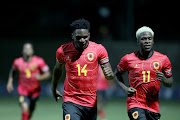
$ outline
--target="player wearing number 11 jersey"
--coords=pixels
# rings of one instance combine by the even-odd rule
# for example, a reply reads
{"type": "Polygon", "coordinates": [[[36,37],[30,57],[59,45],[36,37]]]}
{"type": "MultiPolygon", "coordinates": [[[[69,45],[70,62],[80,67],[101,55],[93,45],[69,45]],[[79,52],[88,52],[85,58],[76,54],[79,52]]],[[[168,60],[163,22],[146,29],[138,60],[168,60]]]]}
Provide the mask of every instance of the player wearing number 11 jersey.
{"type": "Polygon", "coordinates": [[[57,61],[54,69],[52,83],[52,92],[57,102],[58,97],[62,95],[55,89],[57,89],[57,85],[62,74],[62,68],[65,63],[66,74],[66,78],[64,83],[63,108],[63,120],[96,120],[97,116],[97,85],[98,65],[100,64],[105,75],[106,79],[110,80],[113,79],[113,74],[109,61],[108,54],[105,48],[100,44],[98,44],[94,42],[89,41],[90,35],[89,31],[90,29],[90,25],[88,21],[84,19],[78,19],[71,24],[71,26],[73,30],[72,36],[73,42],[68,43],[63,45],[57,49],[56,53],[56,57],[57,61]]]}
{"type": "Polygon", "coordinates": [[[158,120],[160,119],[159,108],[159,92],[161,83],[162,83],[167,87],[171,87],[173,82],[172,74],[171,69],[171,64],[167,56],[153,50],[152,51],[152,47],[154,43],[154,32],[148,27],[145,26],[137,30],[136,34],[138,45],[140,45],[140,50],[126,55],[121,59],[119,64],[117,65],[117,69],[115,72],[115,77],[119,86],[121,87],[124,92],[128,95],[127,100],[127,105],[128,115],[130,119],[131,120],[158,120]],[[129,83],[130,87],[125,86],[122,76],[126,71],[128,71],[129,83]]]}
{"type": "Polygon", "coordinates": [[[35,105],[38,99],[40,92],[41,88],[40,87],[40,81],[43,80],[44,80],[50,77],[49,67],[48,66],[45,62],[43,58],[33,55],[34,52],[33,47],[31,43],[25,43],[23,46],[23,57],[16,58],[13,63],[13,65],[10,71],[9,78],[8,82],[7,87],[8,92],[11,93],[13,89],[13,81],[14,77],[18,71],[19,75],[18,92],[20,96],[19,99],[20,104],[22,109],[22,120],[28,120],[30,119],[35,108],[35,105]]]}

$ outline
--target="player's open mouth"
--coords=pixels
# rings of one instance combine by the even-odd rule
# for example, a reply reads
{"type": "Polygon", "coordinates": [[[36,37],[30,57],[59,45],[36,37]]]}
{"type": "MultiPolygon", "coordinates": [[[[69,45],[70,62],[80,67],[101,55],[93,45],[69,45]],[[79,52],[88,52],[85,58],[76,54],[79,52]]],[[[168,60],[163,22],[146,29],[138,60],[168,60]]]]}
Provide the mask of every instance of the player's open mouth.
{"type": "Polygon", "coordinates": [[[151,45],[144,45],[144,48],[151,48],[151,45]]]}

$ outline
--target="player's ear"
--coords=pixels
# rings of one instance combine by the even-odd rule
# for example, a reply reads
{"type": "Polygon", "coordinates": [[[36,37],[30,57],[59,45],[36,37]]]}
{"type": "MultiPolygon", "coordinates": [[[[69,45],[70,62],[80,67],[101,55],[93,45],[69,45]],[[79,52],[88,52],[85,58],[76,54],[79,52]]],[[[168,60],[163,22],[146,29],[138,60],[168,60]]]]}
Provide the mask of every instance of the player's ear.
{"type": "Polygon", "coordinates": [[[90,39],[90,32],[88,35],[88,39],[90,39]]]}

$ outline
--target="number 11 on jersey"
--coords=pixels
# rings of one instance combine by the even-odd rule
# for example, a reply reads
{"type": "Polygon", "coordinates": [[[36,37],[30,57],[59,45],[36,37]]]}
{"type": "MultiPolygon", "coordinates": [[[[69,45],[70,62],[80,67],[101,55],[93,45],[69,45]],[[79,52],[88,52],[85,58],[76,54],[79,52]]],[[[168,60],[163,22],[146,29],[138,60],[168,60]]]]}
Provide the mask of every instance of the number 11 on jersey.
{"type": "Polygon", "coordinates": [[[143,82],[149,82],[150,82],[150,71],[147,71],[147,75],[148,75],[147,81],[146,80],[146,71],[142,71],[143,77],[143,82]]]}

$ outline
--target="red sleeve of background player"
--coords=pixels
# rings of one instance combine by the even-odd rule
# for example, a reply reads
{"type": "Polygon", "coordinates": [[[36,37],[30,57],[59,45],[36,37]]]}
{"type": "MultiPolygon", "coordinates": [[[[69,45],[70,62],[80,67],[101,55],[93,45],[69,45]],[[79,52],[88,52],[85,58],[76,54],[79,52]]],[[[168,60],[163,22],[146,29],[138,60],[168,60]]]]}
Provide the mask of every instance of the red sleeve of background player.
{"type": "Polygon", "coordinates": [[[166,57],[164,61],[163,67],[163,71],[165,75],[165,77],[169,77],[172,76],[172,67],[169,59],[166,55],[166,57]]]}
{"type": "Polygon", "coordinates": [[[56,52],[56,57],[57,61],[61,61],[61,62],[65,63],[64,54],[62,46],[58,48],[56,52]]]}
{"type": "Polygon", "coordinates": [[[44,59],[40,58],[39,61],[39,68],[40,68],[42,72],[48,72],[49,70],[49,66],[45,63],[44,59]]]}
{"type": "Polygon", "coordinates": [[[104,64],[109,62],[109,59],[108,54],[105,48],[103,47],[105,46],[100,45],[99,50],[99,57],[98,55],[99,62],[100,64],[104,64]]]}
{"type": "Polygon", "coordinates": [[[127,64],[128,66],[127,59],[127,55],[123,56],[125,57],[122,57],[118,65],[117,66],[117,70],[121,73],[123,74],[124,73],[127,71],[127,64]]]}
{"type": "Polygon", "coordinates": [[[18,60],[16,58],[13,62],[13,65],[12,65],[14,69],[16,69],[17,71],[18,67],[18,60]]]}

